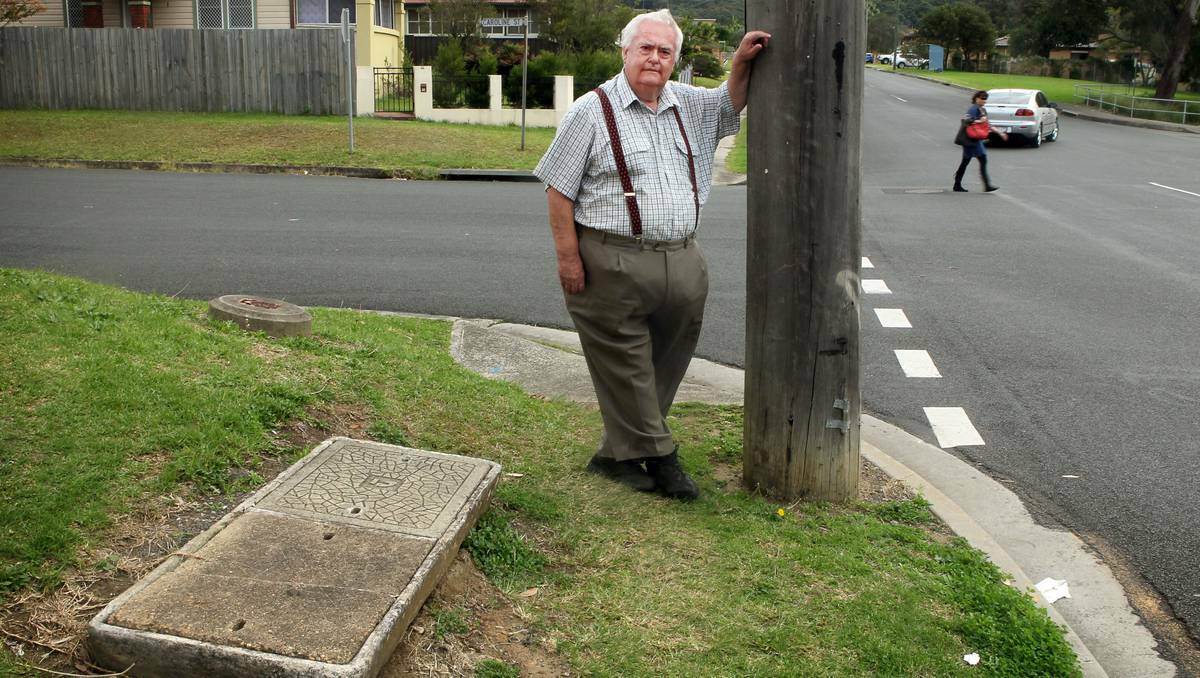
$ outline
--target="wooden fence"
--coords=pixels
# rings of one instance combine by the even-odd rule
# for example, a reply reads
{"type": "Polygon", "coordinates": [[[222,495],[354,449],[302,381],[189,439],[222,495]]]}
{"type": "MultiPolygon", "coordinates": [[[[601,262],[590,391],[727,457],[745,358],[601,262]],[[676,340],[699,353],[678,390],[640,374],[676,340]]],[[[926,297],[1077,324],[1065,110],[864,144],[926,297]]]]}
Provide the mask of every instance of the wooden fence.
{"type": "Polygon", "coordinates": [[[11,27],[0,29],[0,108],[113,109],[212,112],[270,112],[288,114],[342,114],[346,113],[345,49],[338,29],[287,30],[283,29],[229,30],[11,27]]]}

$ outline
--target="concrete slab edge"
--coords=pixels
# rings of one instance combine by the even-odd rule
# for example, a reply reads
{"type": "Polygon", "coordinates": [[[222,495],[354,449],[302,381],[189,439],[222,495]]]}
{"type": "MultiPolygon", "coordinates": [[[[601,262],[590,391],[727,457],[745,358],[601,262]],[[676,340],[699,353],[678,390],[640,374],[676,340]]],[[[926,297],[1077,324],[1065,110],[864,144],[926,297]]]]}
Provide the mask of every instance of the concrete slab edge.
{"type": "Polygon", "coordinates": [[[294,174],[320,176],[341,176],[351,178],[392,179],[406,180],[415,179],[438,179],[437,175],[427,175],[402,169],[367,167],[309,166],[202,162],[90,160],[67,158],[20,158],[0,157],[0,165],[8,166],[87,169],[111,169],[157,171],[269,174],[294,174]]]}
{"type": "Polygon", "coordinates": [[[458,536],[452,539],[437,539],[410,583],[401,593],[351,662],[339,665],[227,646],[217,646],[187,638],[129,629],[108,624],[107,620],[126,602],[157,579],[175,569],[242,514],[252,510],[274,513],[256,506],[272,492],[315,461],[326,448],[344,438],[334,437],[320,444],[302,460],[282,473],[163,561],[151,572],[109,603],[89,623],[87,629],[89,651],[97,664],[124,668],[136,665],[132,676],[155,676],[204,675],[214,678],[241,676],[250,668],[258,676],[342,678],[375,676],[400,642],[402,632],[419,612],[421,606],[450,567],[463,539],[488,505],[499,479],[501,467],[493,462],[464,505],[469,508],[455,517],[445,534],[458,536]],[[211,662],[218,656],[236,660],[237,671],[229,674],[212,673],[211,662]],[[160,656],[163,646],[172,648],[171,664],[146,665],[144,658],[160,656]],[[190,674],[188,666],[197,667],[190,674]]]}
{"type": "Polygon", "coordinates": [[[1076,654],[1081,668],[1086,678],[1107,678],[1108,674],[1058,611],[1034,591],[1034,583],[1024,572],[1014,559],[973,519],[955,502],[918,474],[865,440],[861,444],[862,455],[890,476],[917,492],[930,503],[932,511],[958,535],[967,541],[970,545],[986,554],[991,562],[1011,577],[1014,587],[1029,594],[1036,604],[1045,610],[1052,621],[1063,629],[1064,635],[1076,654]]]}

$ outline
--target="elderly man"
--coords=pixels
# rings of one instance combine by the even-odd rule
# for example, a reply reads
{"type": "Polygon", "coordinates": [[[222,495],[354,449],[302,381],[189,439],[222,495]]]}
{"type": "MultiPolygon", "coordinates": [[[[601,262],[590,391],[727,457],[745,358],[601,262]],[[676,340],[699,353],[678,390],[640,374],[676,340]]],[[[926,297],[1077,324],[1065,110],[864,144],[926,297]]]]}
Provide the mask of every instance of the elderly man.
{"type": "Polygon", "coordinates": [[[702,208],[709,194],[714,153],[718,140],[739,130],[739,113],[745,107],[751,64],[771,36],[759,31],[747,32],[736,51],[727,83],[713,90],[669,82],[681,49],[682,33],[667,9],[636,16],[620,34],[624,68],[615,77],[576,101],[559,126],[555,139],[534,172],[547,186],[550,223],[566,305],[578,331],[601,410],[605,434],[587,469],[644,492],[658,490],[668,496],[688,500],[698,497],[696,485],[681,468],[666,417],[693,354],[700,332],[708,286],[706,262],[694,238],[702,208]]]}

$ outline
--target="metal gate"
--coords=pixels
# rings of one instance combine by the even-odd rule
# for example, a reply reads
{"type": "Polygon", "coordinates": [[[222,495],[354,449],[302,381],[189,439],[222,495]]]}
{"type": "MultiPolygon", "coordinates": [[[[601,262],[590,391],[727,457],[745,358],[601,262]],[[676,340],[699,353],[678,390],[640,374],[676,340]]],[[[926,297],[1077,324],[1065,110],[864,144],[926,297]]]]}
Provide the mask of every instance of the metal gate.
{"type": "Polygon", "coordinates": [[[413,82],[413,72],[412,68],[390,67],[374,67],[375,113],[406,113],[410,114],[414,112],[413,82]]]}

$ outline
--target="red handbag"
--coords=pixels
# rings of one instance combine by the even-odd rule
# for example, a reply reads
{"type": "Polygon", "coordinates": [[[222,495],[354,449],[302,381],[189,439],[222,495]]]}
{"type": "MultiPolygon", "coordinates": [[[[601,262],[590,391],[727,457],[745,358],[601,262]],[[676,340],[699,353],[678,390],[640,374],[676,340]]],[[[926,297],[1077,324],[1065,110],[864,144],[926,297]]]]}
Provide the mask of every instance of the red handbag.
{"type": "Polygon", "coordinates": [[[983,140],[987,139],[990,133],[990,124],[985,120],[978,120],[966,126],[966,133],[968,137],[974,140],[983,140]]]}

